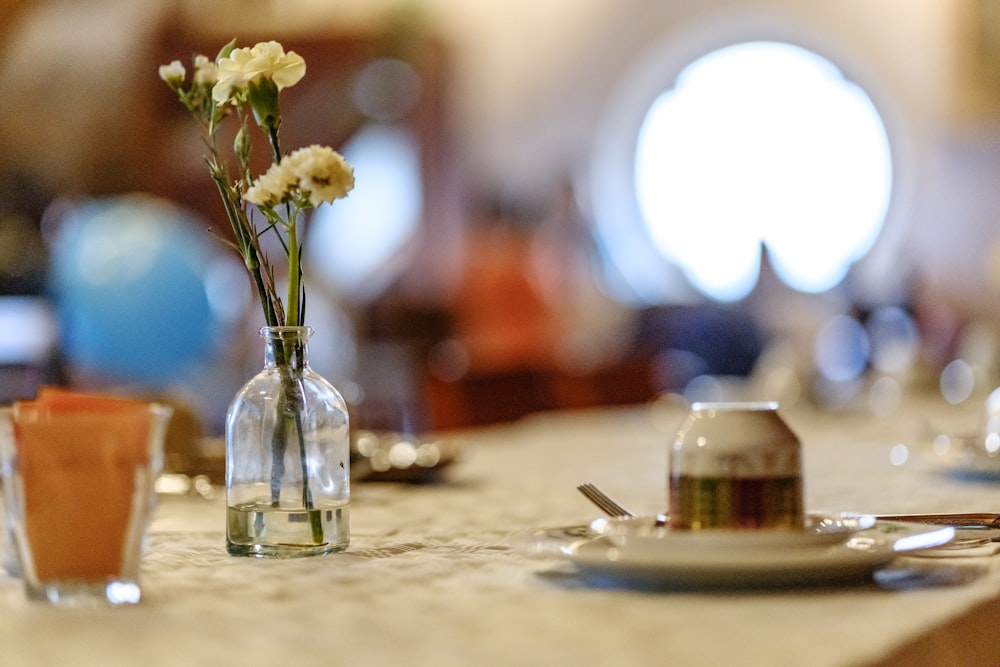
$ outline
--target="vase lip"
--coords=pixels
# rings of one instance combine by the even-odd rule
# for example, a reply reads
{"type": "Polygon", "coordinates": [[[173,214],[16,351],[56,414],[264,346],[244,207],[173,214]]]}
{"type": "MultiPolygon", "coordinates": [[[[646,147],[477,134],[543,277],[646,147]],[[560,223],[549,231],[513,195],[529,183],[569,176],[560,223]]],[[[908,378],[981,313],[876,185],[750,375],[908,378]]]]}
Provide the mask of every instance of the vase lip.
{"type": "Polygon", "coordinates": [[[304,336],[307,338],[313,336],[314,330],[311,326],[306,325],[300,326],[283,325],[279,326],[264,326],[259,329],[259,335],[263,338],[269,338],[289,336],[304,336]]]}

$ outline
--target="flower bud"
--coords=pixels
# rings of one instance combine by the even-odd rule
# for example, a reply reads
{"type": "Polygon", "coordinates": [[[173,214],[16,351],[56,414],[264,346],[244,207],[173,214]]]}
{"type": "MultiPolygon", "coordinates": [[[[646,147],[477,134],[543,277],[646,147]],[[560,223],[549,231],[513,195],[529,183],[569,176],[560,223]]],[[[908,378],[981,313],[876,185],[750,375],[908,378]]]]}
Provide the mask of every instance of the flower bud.
{"type": "Polygon", "coordinates": [[[184,79],[186,75],[186,70],[179,60],[175,60],[170,63],[159,67],[159,75],[162,80],[173,86],[180,84],[184,79]]]}
{"type": "Polygon", "coordinates": [[[235,154],[241,158],[246,159],[250,152],[251,146],[250,138],[246,127],[245,125],[240,128],[235,137],[233,149],[235,154]]]}
{"type": "Polygon", "coordinates": [[[247,89],[247,99],[253,110],[254,116],[259,126],[267,131],[272,131],[277,129],[280,123],[280,115],[278,93],[279,89],[273,79],[266,78],[261,79],[251,82],[247,89]]]}
{"type": "Polygon", "coordinates": [[[213,86],[219,77],[215,63],[203,55],[197,55],[194,60],[195,69],[193,77],[195,85],[213,86]]]}

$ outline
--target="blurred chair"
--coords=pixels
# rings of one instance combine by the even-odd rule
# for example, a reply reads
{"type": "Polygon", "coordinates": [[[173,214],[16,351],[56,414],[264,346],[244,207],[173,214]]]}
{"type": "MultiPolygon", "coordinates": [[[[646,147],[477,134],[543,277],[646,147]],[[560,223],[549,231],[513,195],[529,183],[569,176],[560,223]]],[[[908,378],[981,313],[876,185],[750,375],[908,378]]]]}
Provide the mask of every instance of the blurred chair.
{"type": "Polygon", "coordinates": [[[636,327],[633,348],[637,356],[647,358],[658,367],[660,391],[681,390],[691,380],[701,375],[745,377],[750,375],[764,348],[763,335],[753,319],[736,308],[708,303],[693,305],[682,305],[651,307],[640,313],[636,327]]]}
{"type": "Polygon", "coordinates": [[[38,224],[48,198],[35,180],[17,169],[0,167],[0,403],[34,397],[40,385],[57,382],[60,377],[57,349],[57,325],[52,306],[45,294],[45,285],[48,263],[46,248],[38,224]]]}

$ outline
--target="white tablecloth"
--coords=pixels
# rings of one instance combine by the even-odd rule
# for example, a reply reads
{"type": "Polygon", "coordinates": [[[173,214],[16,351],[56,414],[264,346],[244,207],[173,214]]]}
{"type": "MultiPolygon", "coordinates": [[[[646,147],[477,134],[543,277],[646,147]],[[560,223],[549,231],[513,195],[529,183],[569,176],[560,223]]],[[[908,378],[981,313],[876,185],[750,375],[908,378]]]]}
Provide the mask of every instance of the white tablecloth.
{"type": "MultiPolygon", "coordinates": [[[[513,540],[531,528],[585,523],[597,514],[573,487],[592,480],[641,513],[664,509],[667,445],[684,412],[637,408],[537,415],[517,423],[460,434],[467,444],[461,461],[450,470],[445,484],[422,486],[355,483],[352,506],[352,547],[344,554],[284,562],[230,557],[224,552],[223,503],[190,497],[162,497],[143,564],[143,602],[134,608],[95,610],[57,609],[25,599],[19,579],[0,576],[0,665],[361,665],[780,665],[816,667],[875,664],[997,664],[1000,660],[1000,557],[948,559],[902,558],[893,563],[894,584],[754,592],[665,592],[593,587],[561,561],[530,556],[511,547],[513,540]]],[[[804,442],[806,508],[877,513],[957,510],[1000,511],[1000,483],[958,481],[913,464],[893,465],[889,460],[894,444],[915,444],[930,413],[925,406],[911,407],[892,418],[817,414],[803,409],[782,414],[804,442]]]]}

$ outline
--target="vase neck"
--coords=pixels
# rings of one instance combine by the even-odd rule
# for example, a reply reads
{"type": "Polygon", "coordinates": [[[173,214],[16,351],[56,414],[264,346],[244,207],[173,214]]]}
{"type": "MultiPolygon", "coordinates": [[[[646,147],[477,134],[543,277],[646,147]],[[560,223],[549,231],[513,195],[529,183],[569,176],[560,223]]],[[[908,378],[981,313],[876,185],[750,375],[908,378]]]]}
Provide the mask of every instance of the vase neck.
{"type": "Polygon", "coordinates": [[[261,327],[260,334],[265,342],[265,357],[264,362],[266,368],[286,368],[293,371],[300,371],[308,368],[308,340],[314,331],[311,327],[303,326],[281,326],[277,327],[261,327]]]}

